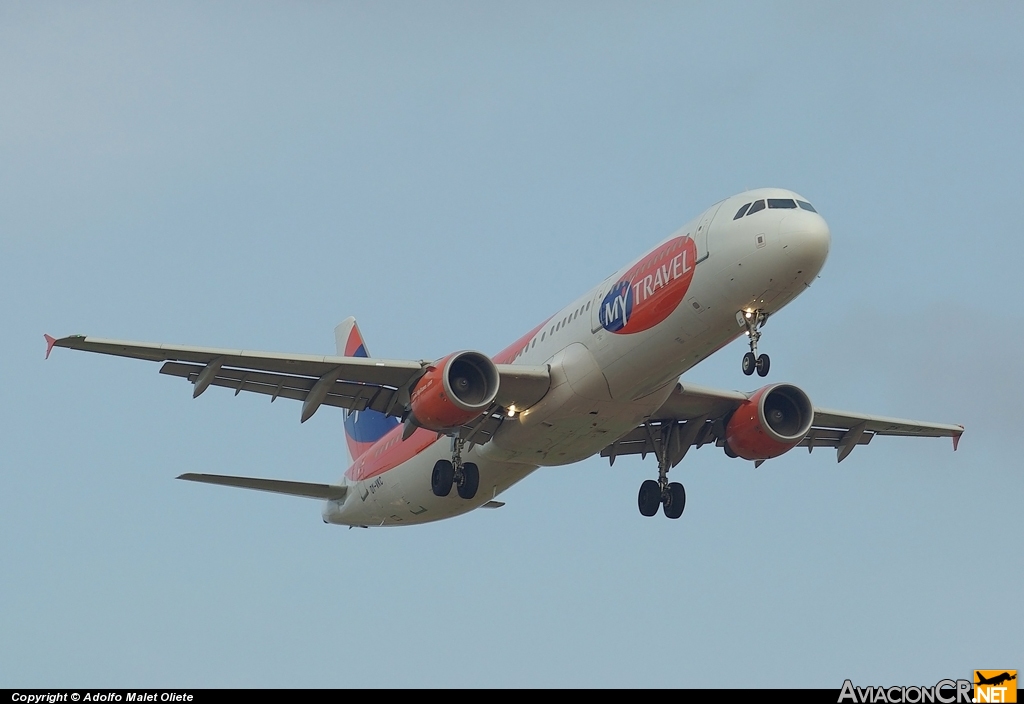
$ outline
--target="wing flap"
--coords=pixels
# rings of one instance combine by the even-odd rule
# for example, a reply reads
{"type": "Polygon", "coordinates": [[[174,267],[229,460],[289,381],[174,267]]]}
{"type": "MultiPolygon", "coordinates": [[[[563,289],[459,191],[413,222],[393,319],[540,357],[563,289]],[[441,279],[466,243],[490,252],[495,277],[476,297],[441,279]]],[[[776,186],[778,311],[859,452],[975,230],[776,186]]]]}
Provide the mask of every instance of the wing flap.
{"type": "Polygon", "coordinates": [[[310,498],[329,500],[343,500],[347,494],[347,487],[339,485],[322,484],[235,476],[189,473],[181,475],[177,478],[182,480],[240,488],[250,489],[310,498]]]}

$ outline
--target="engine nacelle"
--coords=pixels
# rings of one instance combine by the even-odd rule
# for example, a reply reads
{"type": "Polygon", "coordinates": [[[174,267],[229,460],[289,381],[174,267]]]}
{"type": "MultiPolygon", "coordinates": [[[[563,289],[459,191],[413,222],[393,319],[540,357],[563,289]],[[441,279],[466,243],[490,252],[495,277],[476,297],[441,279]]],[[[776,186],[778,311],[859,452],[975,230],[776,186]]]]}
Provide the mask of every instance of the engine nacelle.
{"type": "Polygon", "coordinates": [[[431,365],[413,388],[410,398],[410,407],[414,420],[419,426],[436,431],[445,431],[465,424],[485,411],[493,402],[499,389],[499,377],[496,367],[489,357],[479,352],[465,351],[450,354],[431,365]]]}
{"type": "Polygon", "coordinates": [[[780,456],[800,443],[812,426],[814,414],[812,405],[806,393],[797,387],[789,384],[773,384],[758,390],[734,412],[726,427],[726,448],[736,455],[748,460],[765,460],[780,456]]]}

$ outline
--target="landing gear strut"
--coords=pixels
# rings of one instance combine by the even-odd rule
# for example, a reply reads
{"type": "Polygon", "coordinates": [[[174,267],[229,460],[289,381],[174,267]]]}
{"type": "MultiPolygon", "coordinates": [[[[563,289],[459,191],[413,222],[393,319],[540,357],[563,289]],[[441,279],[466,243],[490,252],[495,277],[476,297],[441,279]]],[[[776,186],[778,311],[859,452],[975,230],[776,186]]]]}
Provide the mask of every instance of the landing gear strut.
{"type": "Polygon", "coordinates": [[[770,358],[765,354],[757,355],[757,345],[761,334],[759,330],[765,323],[769,314],[759,309],[752,311],[741,311],[737,313],[737,318],[746,328],[746,333],[749,338],[750,352],[744,354],[742,361],[742,370],[745,375],[751,375],[756,371],[759,376],[764,377],[768,374],[770,367],[770,358]]]}
{"type": "MultiPolygon", "coordinates": [[[[669,437],[662,437],[662,442],[660,448],[655,443],[655,453],[658,459],[659,467],[659,476],[657,480],[645,480],[641,485],[638,496],[638,506],[641,514],[648,517],[653,516],[657,513],[659,505],[663,506],[665,516],[672,519],[678,519],[684,511],[686,499],[685,490],[682,484],[676,482],[668,483],[667,474],[670,468],[668,453],[669,443],[669,437]]],[[[669,427],[669,434],[675,429],[674,425],[669,427]]]]}
{"type": "Polygon", "coordinates": [[[431,477],[431,489],[436,496],[443,497],[449,495],[454,484],[460,497],[467,500],[475,497],[479,486],[479,468],[475,463],[462,461],[461,453],[466,442],[462,439],[455,437],[452,441],[452,461],[440,460],[435,463],[431,477]]]}

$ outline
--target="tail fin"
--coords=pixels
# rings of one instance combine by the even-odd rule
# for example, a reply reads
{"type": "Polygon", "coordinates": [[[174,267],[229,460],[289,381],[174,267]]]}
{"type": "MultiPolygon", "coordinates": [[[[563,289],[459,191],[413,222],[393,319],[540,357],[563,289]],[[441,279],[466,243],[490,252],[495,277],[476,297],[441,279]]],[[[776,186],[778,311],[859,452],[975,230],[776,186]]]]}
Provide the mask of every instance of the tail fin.
{"type": "MultiPolygon", "coordinates": [[[[398,419],[376,411],[365,410],[346,413],[344,425],[347,444],[353,461],[361,456],[376,442],[398,425],[398,419]]],[[[370,357],[354,317],[348,317],[334,329],[338,356],[370,357]]]]}

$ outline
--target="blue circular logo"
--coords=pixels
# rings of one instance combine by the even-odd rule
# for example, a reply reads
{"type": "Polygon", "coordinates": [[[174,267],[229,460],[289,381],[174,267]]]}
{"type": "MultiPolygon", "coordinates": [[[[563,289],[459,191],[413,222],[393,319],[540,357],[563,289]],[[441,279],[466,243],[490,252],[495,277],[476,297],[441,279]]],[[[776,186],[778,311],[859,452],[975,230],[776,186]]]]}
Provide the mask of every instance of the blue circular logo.
{"type": "Polygon", "coordinates": [[[607,294],[603,300],[599,312],[599,321],[603,328],[613,333],[621,330],[627,325],[633,309],[633,293],[631,283],[627,281],[619,281],[607,294]]]}

